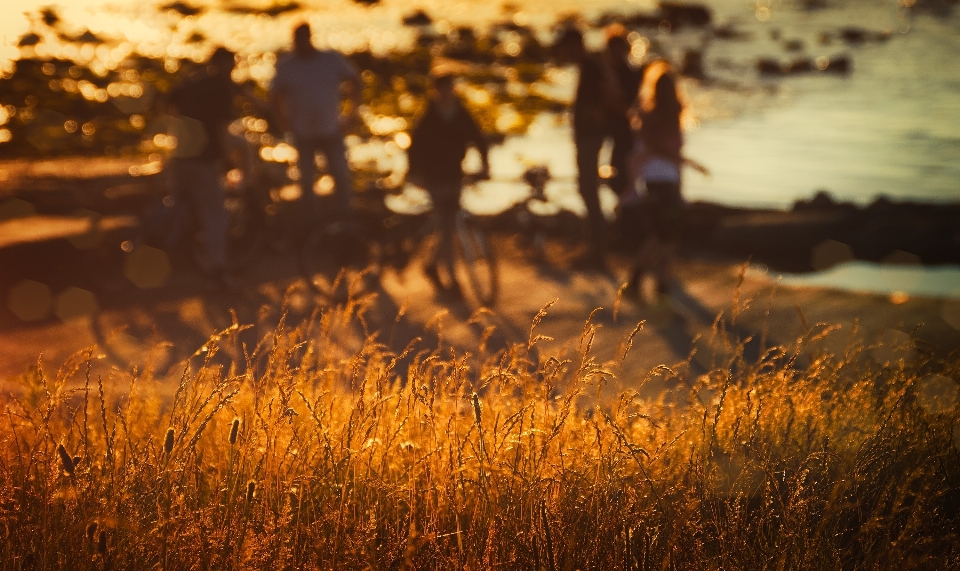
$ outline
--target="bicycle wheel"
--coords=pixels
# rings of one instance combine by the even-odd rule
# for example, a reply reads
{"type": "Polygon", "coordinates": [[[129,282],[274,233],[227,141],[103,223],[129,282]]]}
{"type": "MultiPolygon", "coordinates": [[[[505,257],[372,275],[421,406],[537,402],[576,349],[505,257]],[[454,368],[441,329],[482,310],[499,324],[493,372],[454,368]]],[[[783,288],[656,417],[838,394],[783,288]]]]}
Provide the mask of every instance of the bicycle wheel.
{"type": "Polygon", "coordinates": [[[472,217],[464,211],[460,211],[457,216],[456,227],[456,244],[458,281],[470,296],[480,305],[494,305],[499,292],[499,283],[498,266],[493,251],[485,234],[472,217]]]}
{"type": "Polygon", "coordinates": [[[91,330],[98,346],[113,364],[125,369],[152,370],[162,375],[168,371],[170,367],[178,358],[175,346],[159,331],[153,318],[144,311],[115,312],[102,310],[90,317],[91,330]]]}
{"type": "Polygon", "coordinates": [[[149,309],[132,304],[124,307],[102,308],[90,317],[91,331],[99,348],[113,364],[123,369],[149,370],[159,375],[166,375],[175,366],[191,359],[201,362],[210,357],[209,352],[215,344],[218,350],[213,362],[225,365],[235,364],[242,371],[246,363],[239,337],[240,330],[231,326],[231,315],[229,310],[210,299],[198,300],[179,301],[172,305],[161,305],[149,309]]]}
{"type": "Polygon", "coordinates": [[[331,301],[341,303],[347,301],[351,295],[357,295],[366,288],[365,279],[369,248],[359,232],[350,223],[334,222],[322,225],[312,231],[304,242],[301,254],[301,272],[308,283],[315,291],[331,301]]]}
{"type": "MultiPolygon", "coordinates": [[[[263,229],[262,218],[245,196],[229,195],[225,198],[224,207],[227,213],[227,229],[226,244],[227,268],[233,270],[240,270],[249,266],[256,257],[262,239],[263,229]]],[[[212,266],[209,260],[203,234],[199,232],[196,236],[193,247],[193,254],[194,260],[201,269],[206,272],[212,271],[212,266]]]]}

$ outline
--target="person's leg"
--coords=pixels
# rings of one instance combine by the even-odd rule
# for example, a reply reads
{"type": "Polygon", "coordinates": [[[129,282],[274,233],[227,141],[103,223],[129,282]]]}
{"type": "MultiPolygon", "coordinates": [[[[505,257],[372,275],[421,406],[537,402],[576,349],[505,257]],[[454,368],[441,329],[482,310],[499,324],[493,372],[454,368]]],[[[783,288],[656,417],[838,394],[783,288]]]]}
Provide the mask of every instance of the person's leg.
{"type": "Polygon", "coordinates": [[[329,171],[334,180],[335,186],[335,201],[338,214],[345,215],[351,212],[351,204],[354,192],[353,183],[353,176],[346,155],[346,148],[342,135],[330,136],[319,141],[319,145],[326,158],[329,171]]]}
{"type": "Polygon", "coordinates": [[[612,132],[613,146],[611,156],[611,165],[615,172],[609,183],[612,190],[619,195],[630,187],[632,180],[630,174],[629,160],[633,149],[633,136],[626,118],[613,125],[612,132]]]}
{"type": "Polygon", "coordinates": [[[658,247],[652,265],[652,272],[656,280],[658,293],[667,294],[671,286],[675,280],[673,264],[678,242],[683,231],[683,202],[680,192],[679,183],[671,182],[647,182],[647,191],[656,204],[653,229],[658,239],[658,247]]]}
{"type": "Polygon", "coordinates": [[[163,202],[158,204],[147,221],[146,232],[148,243],[168,251],[179,243],[185,230],[190,209],[194,208],[189,191],[191,180],[187,159],[174,157],[170,160],[165,170],[169,172],[168,187],[168,196],[164,197],[163,202]]]}
{"type": "Polygon", "coordinates": [[[459,291],[459,286],[456,281],[455,274],[456,263],[455,262],[456,218],[459,211],[460,185],[455,183],[443,184],[445,185],[432,186],[427,190],[431,195],[434,205],[434,215],[436,219],[438,238],[437,247],[425,270],[429,278],[438,286],[442,287],[437,270],[438,264],[442,264],[449,280],[449,289],[453,292],[459,291]]]}
{"type": "Polygon", "coordinates": [[[221,274],[226,270],[227,256],[227,237],[228,217],[224,204],[224,192],[216,163],[200,160],[191,160],[188,164],[187,173],[189,177],[189,182],[186,187],[206,242],[207,254],[212,271],[216,274],[221,274]]]}
{"type": "Polygon", "coordinates": [[[298,232],[302,235],[306,235],[316,222],[319,214],[317,203],[317,197],[314,193],[313,188],[316,177],[316,153],[317,145],[315,140],[307,138],[299,138],[295,141],[298,154],[297,164],[300,175],[299,184],[301,191],[301,195],[298,201],[300,208],[298,208],[297,225],[298,232]]]}
{"type": "Polygon", "coordinates": [[[576,146],[578,174],[578,189],[587,209],[587,218],[590,235],[590,242],[591,256],[603,255],[603,240],[604,218],[600,207],[598,191],[599,184],[598,165],[599,160],[598,155],[603,142],[603,137],[578,137],[575,142],[576,146]]]}

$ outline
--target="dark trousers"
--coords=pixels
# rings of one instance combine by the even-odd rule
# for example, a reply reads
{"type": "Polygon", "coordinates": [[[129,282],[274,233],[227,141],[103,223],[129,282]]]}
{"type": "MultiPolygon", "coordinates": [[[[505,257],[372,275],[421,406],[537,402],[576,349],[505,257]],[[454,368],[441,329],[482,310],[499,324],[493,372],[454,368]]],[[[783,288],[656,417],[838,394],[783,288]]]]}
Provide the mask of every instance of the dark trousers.
{"type": "Polygon", "coordinates": [[[428,181],[425,185],[434,205],[433,213],[439,233],[437,247],[433,254],[432,259],[428,260],[428,265],[442,264],[448,273],[453,284],[455,269],[455,244],[456,218],[460,209],[460,198],[462,191],[462,182],[458,179],[454,181],[428,181]]]}
{"type": "Polygon", "coordinates": [[[603,237],[606,222],[601,209],[598,195],[599,185],[599,153],[605,138],[603,135],[575,136],[576,156],[578,171],[578,189],[587,209],[587,219],[589,230],[590,249],[593,254],[598,254],[604,251],[603,237]]]}
{"type": "Polygon", "coordinates": [[[633,179],[631,175],[629,162],[634,143],[633,133],[626,117],[617,117],[616,120],[611,120],[611,135],[613,142],[611,158],[611,165],[615,171],[609,182],[610,187],[618,196],[633,184],[633,179]]]}
{"type": "Polygon", "coordinates": [[[346,150],[343,138],[339,133],[331,136],[310,138],[297,138],[296,143],[298,154],[298,167],[300,175],[301,198],[300,231],[308,231],[319,217],[319,200],[313,190],[317,172],[316,163],[316,152],[322,152],[326,160],[328,170],[334,180],[335,186],[334,192],[336,213],[345,217],[350,211],[353,189],[352,175],[346,156],[346,150]]]}
{"type": "MultiPolygon", "coordinates": [[[[176,205],[186,205],[193,213],[203,233],[208,251],[209,262],[214,271],[222,271],[226,265],[228,216],[224,203],[224,190],[220,180],[220,169],[217,162],[198,158],[175,158],[170,161],[169,166],[172,176],[172,195],[176,205]]],[[[182,215],[176,216],[171,235],[177,239],[181,239],[186,221],[182,215]]],[[[183,210],[179,210],[179,214],[187,214],[183,210]]]]}

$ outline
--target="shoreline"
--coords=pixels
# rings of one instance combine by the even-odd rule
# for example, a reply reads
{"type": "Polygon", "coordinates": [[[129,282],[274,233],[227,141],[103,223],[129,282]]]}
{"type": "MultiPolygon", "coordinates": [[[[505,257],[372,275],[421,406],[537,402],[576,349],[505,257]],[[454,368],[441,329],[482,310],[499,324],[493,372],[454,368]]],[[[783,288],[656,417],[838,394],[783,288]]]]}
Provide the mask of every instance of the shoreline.
{"type": "MultiPolygon", "coordinates": [[[[798,273],[824,270],[848,260],[926,266],[960,263],[960,202],[930,203],[879,197],[866,206],[836,201],[823,191],[810,200],[796,202],[791,209],[750,208],[703,201],[689,202],[683,248],[684,254],[737,261],[747,259],[776,271],[798,273]]],[[[96,217],[131,216],[151,197],[165,190],[161,164],[144,157],[79,157],[38,160],[21,159],[0,161],[0,225],[31,215],[96,217]]],[[[518,202],[500,212],[479,217],[488,229],[502,233],[523,233],[524,206],[518,202]]],[[[576,236],[580,231],[580,216],[562,209],[556,215],[537,217],[547,235],[558,238],[576,236]]],[[[0,246],[17,244],[16,235],[0,246]]]]}

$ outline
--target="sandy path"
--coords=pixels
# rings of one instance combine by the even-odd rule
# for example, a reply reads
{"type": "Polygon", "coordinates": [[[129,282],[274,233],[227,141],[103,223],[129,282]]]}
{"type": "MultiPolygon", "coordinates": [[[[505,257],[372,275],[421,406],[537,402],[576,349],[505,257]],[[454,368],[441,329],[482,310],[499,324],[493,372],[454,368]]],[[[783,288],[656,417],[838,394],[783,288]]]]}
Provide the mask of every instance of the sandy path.
{"type": "MultiPolygon", "coordinates": [[[[897,305],[885,297],[818,289],[775,288],[770,280],[748,276],[738,290],[739,270],[735,265],[687,261],[679,266],[683,287],[666,302],[641,306],[627,300],[616,303],[622,269],[608,275],[561,269],[562,265],[534,265],[514,252],[501,261],[501,297],[496,307],[479,318],[480,323],[497,327],[490,343],[492,351],[506,343],[527,342],[533,318],[541,308],[555,300],[536,332],[554,339],[539,342],[540,353],[575,355],[590,311],[599,308],[591,323],[596,327],[593,353],[601,361],[613,360],[619,343],[643,320],[620,376],[621,386],[634,386],[654,365],[680,365],[696,349],[691,365],[677,368],[687,379],[723,361],[722,343],[710,343],[713,318],[722,312],[734,337],[753,338],[747,354],[759,355],[761,340],[767,346],[792,342],[819,323],[838,324],[843,328],[820,343],[825,348],[840,352],[850,339],[856,322],[860,338],[896,345],[900,342],[944,352],[960,347],[960,333],[942,318],[943,301],[916,298],[897,305]],[[736,324],[729,326],[735,299],[740,299],[736,324]]],[[[243,291],[231,296],[211,293],[201,278],[188,272],[178,273],[163,289],[142,291],[128,286],[98,296],[102,308],[99,332],[86,317],[63,322],[55,318],[32,324],[19,323],[13,318],[4,319],[0,332],[0,378],[9,381],[35,364],[42,353],[46,371],[53,372],[74,352],[92,346],[122,326],[140,331],[159,329],[156,341],[166,339],[184,356],[197,349],[212,332],[231,324],[230,308],[235,309],[241,322],[258,324],[246,337],[250,344],[268,335],[279,318],[281,301],[286,294],[292,320],[306,318],[316,302],[297,275],[292,256],[266,257],[242,279],[243,291]]],[[[398,349],[427,329],[424,346],[436,346],[439,338],[459,351],[475,352],[483,325],[467,323],[476,310],[463,303],[439,299],[415,266],[400,274],[385,272],[376,302],[368,312],[368,323],[381,331],[380,339],[398,349]]],[[[123,369],[116,360],[104,359],[100,365],[122,376],[123,369]]],[[[875,351],[878,361],[911,354],[875,351]]],[[[132,344],[123,350],[142,357],[143,346],[132,344]]],[[[659,381],[647,386],[655,391],[665,386],[659,381]]]]}

